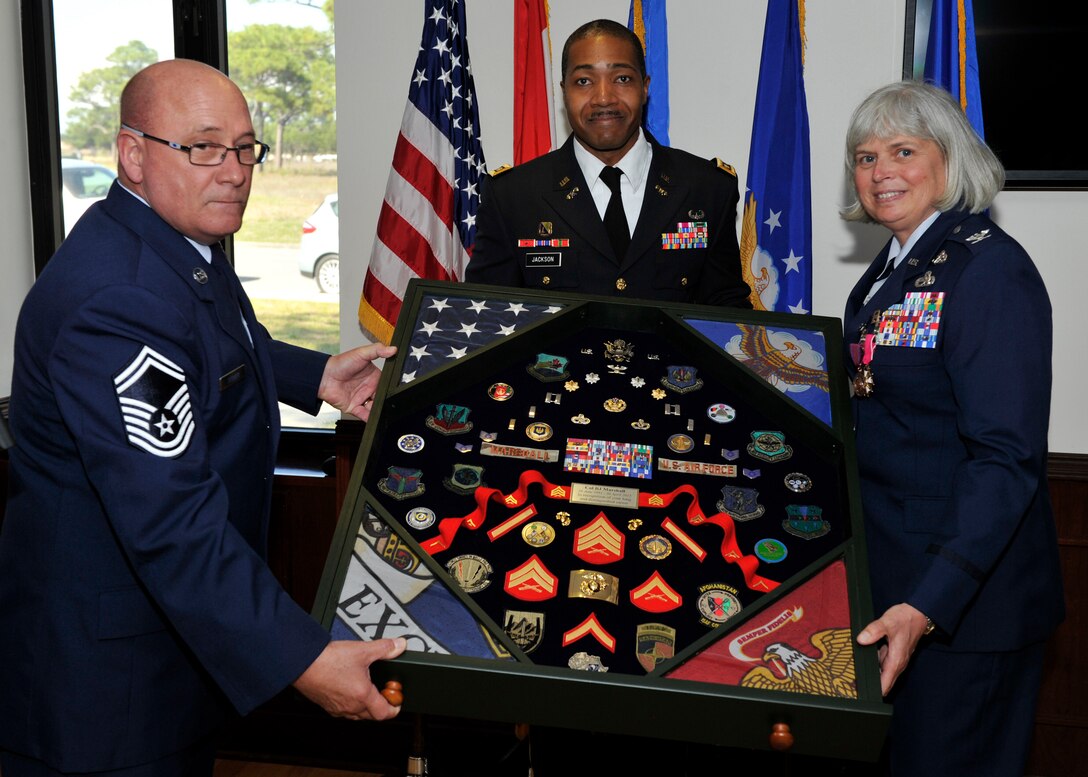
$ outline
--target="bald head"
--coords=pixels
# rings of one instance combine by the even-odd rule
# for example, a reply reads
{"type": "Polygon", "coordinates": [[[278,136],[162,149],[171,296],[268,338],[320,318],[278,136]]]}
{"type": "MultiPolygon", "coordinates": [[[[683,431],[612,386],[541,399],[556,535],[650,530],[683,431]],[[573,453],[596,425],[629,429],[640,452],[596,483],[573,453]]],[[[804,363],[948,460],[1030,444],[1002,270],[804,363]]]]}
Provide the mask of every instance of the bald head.
{"type": "Polygon", "coordinates": [[[245,97],[235,84],[218,70],[192,60],[176,59],[153,64],[134,75],[121,94],[121,129],[117,137],[120,182],[144,199],[160,217],[189,238],[209,245],[239,230],[252,179],[252,167],[241,164],[236,153],[227,151],[220,166],[191,165],[188,150],[176,148],[210,144],[233,148],[256,141],[245,97]]]}
{"type": "Polygon", "coordinates": [[[204,63],[186,59],[177,59],[154,63],[135,74],[122,91],[120,103],[120,117],[121,123],[155,134],[154,122],[164,114],[174,114],[182,110],[195,98],[216,95],[226,101],[237,100],[245,105],[245,99],[238,87],[220,71],[204,63]]]}

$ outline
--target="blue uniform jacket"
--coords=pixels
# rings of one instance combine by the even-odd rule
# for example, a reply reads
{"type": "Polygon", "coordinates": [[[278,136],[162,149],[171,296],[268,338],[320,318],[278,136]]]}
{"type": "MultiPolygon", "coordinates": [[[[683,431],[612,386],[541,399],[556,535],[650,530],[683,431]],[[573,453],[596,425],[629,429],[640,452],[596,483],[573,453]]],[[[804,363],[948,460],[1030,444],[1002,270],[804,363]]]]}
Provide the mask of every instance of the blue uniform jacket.
{"type": "Polygon", "coordinates": [[[232,708],[244,714],[294,681],[326,646],[329,636],[278,584],[265,562],[272,478],[279,430],[277,398],[314,413],[320,405],[315,393],[328,356],[273,341],[258,322],[232,268],[207,263],[187,241],[146,206],[115,184],[106,200],[92,208],[62,245],[26,298],[17,325],[10,418],[16,443],[10,458],[10,491],[0,551],[0,746],[39,759],[61,770],[105,770],[141,763],[175,752],[212,731],[232,708]],[[252,347],[241,323],[242,313],[254,340],[252,347]]]}
{"type": "Polygon", "coordinates": [[[886,247],[849,295],[844,317],[846,344],[856,343],[863,327],[871,332],[873,316],[903,302],[912,294],[944,292],[936,347],[877,346],[871,363],[875,383],[870,398],[854,398],[857,451],[875,612],[906,601],[931,617],[940,629],[934,642],[961,651],[996,651],[1016,649],[1046,639],[1064,614],[1064,601],[1046,473],[1051,380],[1052,323],[1050,302],[1040,275],[1024,249],[985,216],[952,211],[941,214],[868,304],[861,302],[886,261],[886,247]]]}
{"type": "Polygon", "coordinates": [[[738,191],[736,176],[709,160],[659,144],[647,135],[653,149],[642,208],[626,256],[615,258],[602,220],[575,157],[573,134],[560,149],[483,180],[476,239],[464,279],[469,282],[676,302],[689,302],[750,308],[749,288],[742,278],[736,230],[738,191]],[[663,248],[679,244],[676,237],[694,224],[703,224],[705,239],[684,241],[683,248],[663,248]],[[553,245],[518,245],[524,241],[559,241],[553,245]]]}

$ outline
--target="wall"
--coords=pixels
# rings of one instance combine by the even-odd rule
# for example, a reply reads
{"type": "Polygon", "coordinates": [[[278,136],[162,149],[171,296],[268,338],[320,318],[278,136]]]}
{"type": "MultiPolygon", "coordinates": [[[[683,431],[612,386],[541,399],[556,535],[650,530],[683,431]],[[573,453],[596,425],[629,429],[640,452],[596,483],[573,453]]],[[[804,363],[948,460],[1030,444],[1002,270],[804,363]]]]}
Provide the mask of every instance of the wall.
{"type": "MultiPolygon", "coordinates": [[[[814,314],[840,317],[848,291],[888,236],[881,227],[843,223],[836,213],[845,198],[842,142],[851,111],[873,88],[901,77],[904,0],[875,3],[870,0],[842,0],[834,3],[807,3],[806,84],[811,131],[814,250],[814,314]]],[[[356,309],[421,32],[423,2],[370,0],[337,4],[338,113],[341,211],[342,337],[345,346],[365,342],[356,320],[356,309]]],[[[719,156],[734,165],[744,183],[766,7],[764,2],[726,3],[673,0],[668,3],[672,144],[706,157],[719,156]]],[[[1088,375],[1077,335],[1088,274],[1079,255],[1079,221],[1088,206],[1088,192],[1008,192],[1000,194],[991,212],[1027,248],[1041,269],[1053,301],[1056,338],[1051,450],[1088,453],[1088,418],[1080,411],[1077,387],[1088,375]]],[[[512,161],[512,42],[513,4],[504,0],[466,0],[468,37],[481,115],[483,146],[490,169],[512,161]]],[[[556,80],[563,41],[580,23],[603,16],[625,22],[629,0],[549,0],[556,80]]],[[[561,112],[561,94],[555,89],[562,122],[557,133],[564,139],[569,131],[561,112]]]]}

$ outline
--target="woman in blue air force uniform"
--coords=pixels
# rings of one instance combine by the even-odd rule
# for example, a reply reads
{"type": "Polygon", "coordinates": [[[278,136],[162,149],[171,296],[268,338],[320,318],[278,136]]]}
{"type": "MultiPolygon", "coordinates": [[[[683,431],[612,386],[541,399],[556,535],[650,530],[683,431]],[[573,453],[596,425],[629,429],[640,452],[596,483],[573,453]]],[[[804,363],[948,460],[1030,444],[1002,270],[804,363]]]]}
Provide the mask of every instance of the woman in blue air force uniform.
{"type": "Polygon", "coordinates": [[[893,235],[850,294],[844,316],[846,346],[855,369],[853,407],[875,612],[882,614],[858,634],[860,644],[878,644],[883,692],[895,707],[886,754],[893,775],[1022,775],[1029,747],[1046,640],[1065,614],[1046,470],[1051,380],[1051,307],[1042,279],[1025,250],[985,214],[1004,181],[1004,170],[945,90],[908,80],[878,89],[855,110],[846,138],[846,163],[857,199],[842,211],[844,219],[880,223],[893,235]]]}

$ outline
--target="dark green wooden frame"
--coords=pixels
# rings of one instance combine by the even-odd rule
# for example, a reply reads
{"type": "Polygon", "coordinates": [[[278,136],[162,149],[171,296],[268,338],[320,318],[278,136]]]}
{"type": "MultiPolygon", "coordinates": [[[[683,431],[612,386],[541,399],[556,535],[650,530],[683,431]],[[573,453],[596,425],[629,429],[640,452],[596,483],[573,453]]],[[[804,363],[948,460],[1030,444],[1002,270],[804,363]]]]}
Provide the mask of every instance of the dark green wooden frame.
{"type": "MultiPolygon", "coordinates": [[[[756,749],[771,749],[770,736],[774,724],[787,723],[793,736],[792,753],[874,762],[879,756],[892,709],[882,701],[875,649],[855,649],[857,700],[848,700],[647,676],[587,673],[529,663],[416,653],[373,666],[374,681],[399,680],[405,688],[404,710],[465,718],[573,728],[756,749]]],[[[612,328],[644,322],[647,316],[662,316],[682,327],[684,319],[703,319],[807,330],[824,334],[833,420],[829,428],[766,384],[751,389],[757,402],[786,403],[782,412],[804,414],[810,421],[812,435],[833,435],[844,460],[850,526],[849,539],[742,614],[747,621],[832,560],[842,558],[846,564],[851,627],[855,632],[872,619],[864,536],[850,420],[849,395],[841,352],[842,329],[839,319],[684,305],[673,305],[531,290],[414,280],[409,285],[394,340],[400,351],[385,367],[372,416],[365,429],[313,613],[327,628],[331,628],[351,552],[367,504],[379,505],[364,483],[364,473],[378,463],[368,461],[368,452],[398,413],[398,396],[409,390],[415,406],[442,399],[450,380],[456,380],[457,363],[404,386],[398,385],[421,300],[426,295],[476,296],[540,304],[562,303],[571,327],[603,310],[612,328]]],[[[426,555],[392,517],[377,509],[382,518],[422,555],[437,577],[445,578],[443,567],[426,555]]],[[[688,334],[703,341],[726,370],[747,370],[694,330],[688,334]]],[[[483,361],[500,364],[507,339],[476,352],[483,361]]],[[[463,594],[467,606],[486,624],[489,618],[463,594]]],[[[692,654],[717,637],[709,635],[685,652],[692,654]]],[[[543,324],[537,322],[514,336],[528,337],[543,324]]],[[[499,634],[518,659],[528,659],[499,634]]]]}

